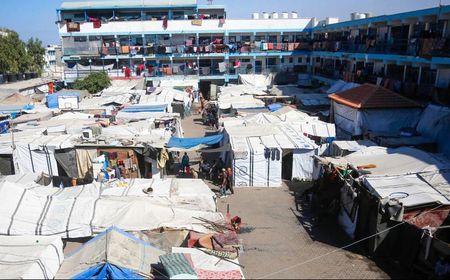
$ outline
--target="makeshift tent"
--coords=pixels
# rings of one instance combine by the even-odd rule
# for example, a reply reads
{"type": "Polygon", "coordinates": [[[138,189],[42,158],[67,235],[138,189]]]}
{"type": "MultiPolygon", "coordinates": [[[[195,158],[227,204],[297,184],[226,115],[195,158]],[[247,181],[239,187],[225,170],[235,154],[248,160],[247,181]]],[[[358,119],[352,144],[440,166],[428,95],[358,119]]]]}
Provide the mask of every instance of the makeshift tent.
{"type": "Polygon", "coordinates": [[[219,134],[217,135],[209,136],[197,138],[185,138],[171,137],[170,141],[168,142],[167,147],[174,149],[175,148],[185,149],[200,148],[204,146],[202,145],[212,145],[217,144],[221,142],[223,138],[223,134],[219,134]]]}
{"type": "Polygon", "coordinates": [[[64,259],[63,248],[63,243],[60,237],[50,236],[0,236],[0,264],[1,278],[6,279],[53,279],[64,259]]]}
{"type": "Polygon", "coordinates": [[[159,256],[165,254],[165,252],[152,246],[151,245],[116,227],[111,227],[86,243],[68,256],[64,261],[55,278],[62,279],[139,279],[151,277],[152,273],[151,265],[157,263],[159,256]]]}
{"type": "Polygon", "coordinates": [[[268,106],[269,110],[272,112],[274,112],[282,108],[283,106],[282,104],[278,103],[274,103],[269,105],[268,106]]]}
{"type": "Polygon", "coordinates": [[[351,153],[365,149],[367,147],[374,146],[378,146],[373,142],[369,140],[359,140],[357,141],[334,141],[331,143],[330,152],[329,156],[345,156],[351,153]]]}
{"type": "Polygon", "coordinates": [[[342,80],[339,80],[337,81],[325,92],[329,94],[336,93],[354,88],[359,86],[359,84],[355,83],[348,83],[342,80]]]}
{"type": "Polygon", "coordinates": [[[286,124],[278,126],[239,126],[226,128],[227,138],[231,145],[231,152],[229,155],[229,160],[232,164],[233,170],[233,185],[240,187],[256,186],[261,187],[266,186],[270,187],[281,186],[282,182],[282,168],[290,167],[289,173],[290,173],[289,179],[312,180],[313,168],[313,161],[312,157],[316,152],[317,146],[309,139],[300,132],[289,125],[286,124]],[[289,153],[292,154],[291,162],[283,162],[283,156],[289,153]]]}
{"type": "Polygon", "coordinates": [[[371,84],[364,84],[364,85],[334,94],[328,95],[332,101],[331,110],[331,114],[337,128],[337,139],[350,140],[355,136],[360,136],[370,131],[377,132],[397,132],[404,127],[415,127],[419,119],[422,110],[421,105],[390,90],[371,84]]]}
{"type": "Polygon", "coordinates": [[[265,89],[273,84],[274,76],[273,74],[264,75],[262,74],[239,74],[239,81],[243,84],[261,88],[265,89]]]}
{"type": "Polygon", "coordinates": [[[200,217],[213,221],[223,221],[223,215],[216,212],[215,195],[202,180],[174,179],[163,180],[151,179],[132,179],[101,186],[97,183],[60,189],[52,187],[46,187],[36,184],[19,185],[8,181],[0,182],[0,234],[9,235],[58,235],[68,238],[86,237],[105,230],[113,225],[118,226],[128,231],[151,230],[163,227],[194,230],[200,232],[210,232],[193,217],[200,217]]]}

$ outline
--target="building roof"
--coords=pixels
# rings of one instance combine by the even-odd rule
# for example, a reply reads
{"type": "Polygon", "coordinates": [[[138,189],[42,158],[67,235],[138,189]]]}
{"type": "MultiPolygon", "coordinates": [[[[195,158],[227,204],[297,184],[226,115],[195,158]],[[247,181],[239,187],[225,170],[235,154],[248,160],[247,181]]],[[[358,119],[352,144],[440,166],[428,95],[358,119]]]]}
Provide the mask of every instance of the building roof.
{"type": "Polygon", "coordinates": [[[90,1],[68,2],[63,2],[61,5],[61,10],[66,10],[89,9],[102,9],[125,8],[141,8],[172,7],[192,7],[197,6],[197,0],[129,0],[125,1],[111,0],[102,1],[96,0],[98,1],[90,1]]]}
{"type": "Polygon", "coordinates": [[[421,107],[420,104],[388,89],[378,86],[370,84],[362,84],[364,85],[347,90],[329,95],[329,98],[338,103],[357,109],[371,109],[394,108],[414,108],[421,107]]]}
{"type": "Polygon", "coordinates": [[[380,22],[399,21],[403,19],[413,18],[420,17],[429,16],[447,13],[450,13],[450,5],[442,5],[444,6],[405,12],[389,15],[383,15],[361,19],[346,21],[327,25],[323,26],[318,26],[314,28],[314,31],[322,31],[324,32],[337,29],[350,27],[355,26],[367,25],[380,22]]]}

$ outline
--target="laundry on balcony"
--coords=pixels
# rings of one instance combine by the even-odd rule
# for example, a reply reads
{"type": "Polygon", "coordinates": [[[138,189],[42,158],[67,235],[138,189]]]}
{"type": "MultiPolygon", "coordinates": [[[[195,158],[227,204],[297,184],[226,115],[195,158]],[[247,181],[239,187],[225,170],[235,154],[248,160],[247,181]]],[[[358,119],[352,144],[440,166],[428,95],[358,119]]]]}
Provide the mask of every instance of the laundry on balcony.
{"type": "Polygon", "coordinates": [[[66,28],[67,26],[67,32],[80,32],[80,23],[78,22],[67,22],[66,28]]]}
{"type": "Polygon", "coordinates": [[[223,73],[226,72],[227,63],[225,62],[221,62],[218,64],[219,68],[219,72],[223,73]]]}
{"type": "Polygon", "coordinates": [[[196,19],[198,20],[193,20],[192,19],[191,24],[197,26],[202,26],[202,20],[200,19],[196,19]]]}
{"type": "Polygon", "coordinates": [[[122,46],[121,48],[121,52],[122,54],[126,54],[130,53],[130,47],[128,46],[122,46]]]}

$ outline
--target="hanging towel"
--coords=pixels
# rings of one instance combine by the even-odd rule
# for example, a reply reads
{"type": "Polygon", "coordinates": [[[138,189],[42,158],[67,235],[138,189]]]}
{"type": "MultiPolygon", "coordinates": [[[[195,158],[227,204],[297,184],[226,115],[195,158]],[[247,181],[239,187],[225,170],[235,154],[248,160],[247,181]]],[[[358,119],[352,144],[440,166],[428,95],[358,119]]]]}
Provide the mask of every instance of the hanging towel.
{"type": "Polygon", "coordinates": [[[263,50],[266,50],[264,51],[268,50],[268,43],[264,43],[262,44],[263,48],[262,46],[263,50]]]}
{"type": "Polygon", "coordinates": [[[226,72],[226,62],[220,62],[219,65],[219,71],[222,73],[226,72]]]}
{"type": "Polygon", "coordinates": [[[165,31],[168,27],[168,20],[165,16],[163,19],[163,28],[165,31]]]}
{"type": "Polygon", "coordinates": [[[282,50],[283,44],[281,43],[277,43],[276,48],[276,49],[281,51],[282,50]]]}
{"type": "Polygon", "coordinates": [[[268,43],[268,50],[273,50],[274,48],[274,44],[272,43],[268,43]]]}
{"type": "Polygon", "coordinates": [[[192,39],[188,39],[187,41],[186,39],[186,46],[192,46],[193,44],[193,40],[192,39]]]}
{"type": "Polygon", "coordinates": [[[121,48],[121,52],[124,54],[128,54],[130,51],[130,50],[129,46],[122,46],[121,48]]]}

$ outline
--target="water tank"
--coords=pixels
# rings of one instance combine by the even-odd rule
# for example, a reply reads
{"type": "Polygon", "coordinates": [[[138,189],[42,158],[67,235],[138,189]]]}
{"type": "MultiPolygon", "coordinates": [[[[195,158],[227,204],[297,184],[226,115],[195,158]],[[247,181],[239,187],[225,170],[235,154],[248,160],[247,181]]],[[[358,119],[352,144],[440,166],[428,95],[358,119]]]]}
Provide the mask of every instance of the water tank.
{"type": "Polygon", "coordinates": [[[252,14],[252,19],[257,20],[259,19],[259,13],[255,12],[253,13],[252,14]]]}
{"type": "Polygon", "coordinates": [[[365,14],[363,13],[359,13],[357,17],[357,19],[365,19],[365,14]]]}
{"type": "Polygon", "coordinates": [[[279,14],[277,12],[273,12],[272,15],[272,19],[278,19],[279,18],[279,14]]]}
{"type": "Polygon", "coordinates": [[[350,16],[351,20],[356,20],[357,18],[358,15],[359,17],[359,13],[355,12],[353,12],[353,14],[352,12],[350,16]]]}
{"type": "Polygon", "coordinates": [[[262,15],[263,19],[269,19],[269,14],[265,12],[263,12],[262,15]]]}
{"type": "Polygon", "coordinates": [[[366,13],[365,14],[365,18],[371,18],[372,17],[372,13],[370,12],[366,13]]]}
{"type": "Polygon", "coordinates": [[[288,19],[289,17],[289,13],[287,12],[282,12],[282,18],[284,19],[288,19]]]}
{"type": "Polygon", "coordinates": [[[291,14],[291,18],[293,19],[297,19],[298,17],[298,13],[294,11],[292,11],[291,14]]]}

